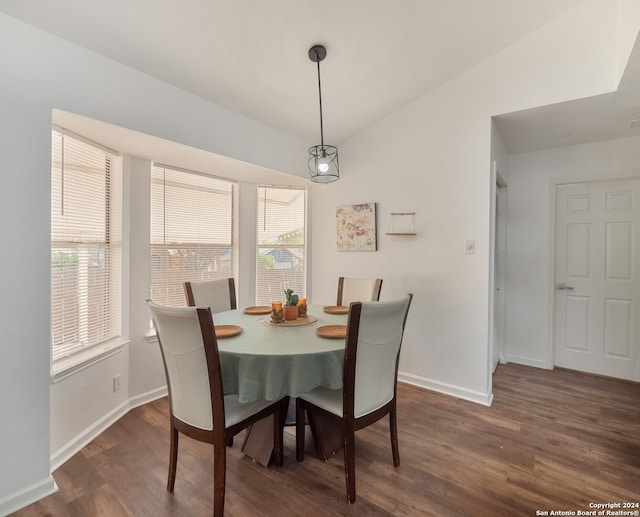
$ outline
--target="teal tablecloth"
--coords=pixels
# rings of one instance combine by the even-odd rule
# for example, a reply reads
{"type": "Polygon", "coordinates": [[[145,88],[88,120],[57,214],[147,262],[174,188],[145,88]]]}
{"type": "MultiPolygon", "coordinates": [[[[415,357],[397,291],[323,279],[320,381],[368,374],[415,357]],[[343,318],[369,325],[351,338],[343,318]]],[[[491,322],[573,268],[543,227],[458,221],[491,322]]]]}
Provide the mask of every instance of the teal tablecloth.
{"type": "Polygon", "coordinates": [[[241,309],[213,314],[214,325],[239,325],[245,330],[239,335],[218,340],[225,394],[238,394],[240,402],[247,403],[260,399],[275,400],[287,395],[297,396],[319,386],[335,389],[342,387],[344,350],[345,343],[343,339],[328,339],[317,336],[316,329],[324,325],[346,324],[347,315],[332,315],[324,313],[320,305],[309,305],[308,314],[318,317],[318,322],[298,327],[274,327],[265,321],[270,315],[246,315],[241,309]]]}

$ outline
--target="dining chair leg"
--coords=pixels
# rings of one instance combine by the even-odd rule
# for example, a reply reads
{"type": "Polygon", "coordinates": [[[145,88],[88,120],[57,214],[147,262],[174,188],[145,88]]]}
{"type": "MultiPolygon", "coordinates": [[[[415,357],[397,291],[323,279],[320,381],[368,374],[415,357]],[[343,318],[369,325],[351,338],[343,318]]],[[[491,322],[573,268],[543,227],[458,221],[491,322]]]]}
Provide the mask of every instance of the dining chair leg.
{"type": "Polygon", "coordinates": [[[296,399],[296,460],[301,463],[304,459],[305,453],[305,410],[302,402],[300,399],[296,399]]]}
{"type": "Polygon", "coordinates": [[[397,423],[397,416],[395,407],[389,412],[390,435],[394,466],[397,467],[400,465],[399,450],[398,442],[397,423]]]}
{"type": "Polygon", "coordinates": [[[226,444],[223,440],[221,443],[214,443],[214,504],[213,513],[214,517],[223,517],[224,513],[225,488],[226,480],[226,444]]]}
{"type": "Polygon", "coordinates": [[[355,444],[354,429],[345,429],[344,434],[344,452],[345,472],[347,495],[349,503],[354,503],[356,499],[355,468],[355,444]]]}
{"type": "Polygon", "coordinates": [[[178,443],[178,432],[172,423],[170,431],[170,444],[169,461],[168,474],[167,489],[169,492],[173,492],[175,484],[177,465],[178,443]]]}

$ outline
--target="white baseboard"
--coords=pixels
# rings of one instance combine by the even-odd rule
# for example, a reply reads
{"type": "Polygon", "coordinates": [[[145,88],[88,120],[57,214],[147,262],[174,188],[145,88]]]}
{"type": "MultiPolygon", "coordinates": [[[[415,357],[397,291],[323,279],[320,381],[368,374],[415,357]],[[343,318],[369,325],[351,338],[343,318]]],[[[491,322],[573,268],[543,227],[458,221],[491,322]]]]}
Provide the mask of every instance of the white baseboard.
{"type": "Polygon", "coordinates": [[[412,374],[398,372],[398,379],[399,381],[442,393],[487,406],[491,406],[493,398],[492,392],[483,392],[469,389],[429,379],[412,374]]]}
{"type": "Polygon", "coordinates": [[[58,488],[52,476],[50,475],[39,482],[12,493],[0,500],[0,515],[5,516],[10,514],[56,492],[58,488]]]}
{"type": "Polygon", "coordinates": [[[52,452],[50,460],[51,467],[51,471],[54,471],[114,423],[128,412],[129,408],[129,403],[126,399],[125,401],[96,421],[77,435],[56,451],[52,452]]]}
{"type": "Polygon", "coordinates": [[[545,360],[535,359],[527,357],[514,355],[506,355],[506,363],[513,363],[540,368],[547,369],[552,369],[547,364],[545,360]]]}
{"type": "Polygon", "coordinates": [[[168,395],[168,390],[166,385],[164,386],[147,392],[136,396],[129,399],[129,409],[135,408],[168,395]]]}
{"type": "Polygon", "coordinates": [[[52,473],[54,471],[98,436],[114,423],[125,415],[129,410],[147,403],[167,395],[167,387],[165,386],[136,396],[125,401],[88,427],[56,451],[52,453],[50,460],[52,473]]]}

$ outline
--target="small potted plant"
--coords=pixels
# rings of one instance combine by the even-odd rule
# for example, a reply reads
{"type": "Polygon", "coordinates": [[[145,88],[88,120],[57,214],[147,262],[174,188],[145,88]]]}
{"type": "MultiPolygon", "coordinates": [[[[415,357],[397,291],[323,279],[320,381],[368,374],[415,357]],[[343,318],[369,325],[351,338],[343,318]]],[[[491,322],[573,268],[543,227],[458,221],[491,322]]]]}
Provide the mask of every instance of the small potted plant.
{"type": "Polygon", "coordinates": [[[298,316],[298,308],[297,306],[299,298],[298,295],[294,294],[293,289],[288,289],[284,291],[286,298],[285,304],[283,308],[284,316],[285,321],[289,321],[296,320],[298,316]]]}

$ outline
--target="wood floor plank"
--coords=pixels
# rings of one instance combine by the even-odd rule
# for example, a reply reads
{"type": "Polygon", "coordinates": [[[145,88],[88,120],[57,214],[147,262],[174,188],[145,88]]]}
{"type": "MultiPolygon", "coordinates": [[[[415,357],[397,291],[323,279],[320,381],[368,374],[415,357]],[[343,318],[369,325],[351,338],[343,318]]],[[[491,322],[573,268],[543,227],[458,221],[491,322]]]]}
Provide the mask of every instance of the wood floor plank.
{"type": "MultiPolygon", "coordinates": [[[[318,459],[308,430],[305,462],[295,462],[295,428],[285,428],[285,465],[266,469],[241,453],[242,434],[227,451],[227,482],[225,512],[227,516],[293,517],[352,516],[535,516],[537,510],[589,510],[589,503],[640,502],[640,384],[599,377],[561,369],[544,370],[512,364],[499,366],[494,376],[492,408],[404,384],[398,385],[398,411],[400,467],[393,468],[387,419],[356,433],[356,470],[357,502],[350,506],[346,500],[343,460],[341,451],[325,462],[318,459]]],[[[166,492],[168,449],[168,400],[160,399],[131,411],[53,473],[60,491],[13,514],[13,517],[172,516],[194,517],[211,515],[213,503],[213,452],[210,446],[181,437],[175,492],[166,492]]]]}

